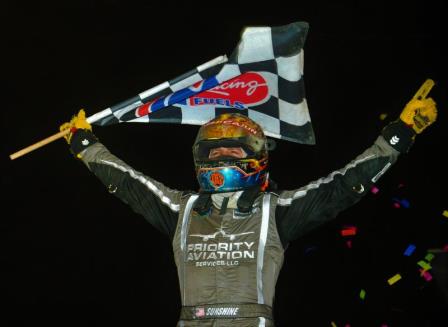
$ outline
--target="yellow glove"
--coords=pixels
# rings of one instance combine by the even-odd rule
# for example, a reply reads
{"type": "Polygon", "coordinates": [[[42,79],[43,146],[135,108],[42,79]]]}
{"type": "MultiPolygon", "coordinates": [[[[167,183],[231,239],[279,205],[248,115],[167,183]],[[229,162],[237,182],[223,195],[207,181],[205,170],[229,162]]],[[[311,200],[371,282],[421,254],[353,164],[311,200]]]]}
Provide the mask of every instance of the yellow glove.
{"type": "Polygon", "coordinates": [[[70,129],[70,133],[66,134],[64,137],[66,140],[68,144],[70,144],[72,139],[73,134],[79,129],[83,129],[87,130],[92,131],[92,126],[88,123],[86,119],[85,112],[82,108],[75,117],[74,115],[70,121],[65,123],[60,126],[60,131],[70,129]]]}
{"type": "Polygon", "coordinates": [[[420,99],[414,98],[410,101],[409,101],[400,115],[400,119],[414,130],[418,135],[426,128],[436,121],[437,115],[436,102],[431,98],[426,98],[420,99]]]}

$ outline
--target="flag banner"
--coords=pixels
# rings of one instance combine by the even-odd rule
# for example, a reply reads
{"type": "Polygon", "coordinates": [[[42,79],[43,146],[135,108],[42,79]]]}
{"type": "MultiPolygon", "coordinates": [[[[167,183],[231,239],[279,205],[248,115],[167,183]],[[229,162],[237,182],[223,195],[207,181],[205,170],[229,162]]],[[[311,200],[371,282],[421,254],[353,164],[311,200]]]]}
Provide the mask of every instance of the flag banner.
{"type": "Polygon", "coordinates": [[[304,63],[303,48],[309,25],[305,22],[296,22],[288,25],[276,27],[248,27],[243,30],[241,40],[227,62],[222,60],[199,70],[198,68],[169,82],[157,92],[152,92],[149,96],[143,97],[139,96],[110,108],[110,114],[95,123],[101,125],[123,122],[171,123],[201,125],[223,113],[236,112],[246,115],[261,125],[267,136],[283,139],[304,144],[315,144],[315,139],[305,95],[303,72],[304,63]]]}
{"type": "MultiPolygon", "coordinates": [[[[160,84],[139,94],[136,96],[121,102],[111,107],[105,109],[87,118],[87,122],[100,126],[105,126],[127,121],[121,118],[125,114],[133,111],[144,104],[152,101],[161,97],[166,96],[183,89],[218,73],[222,67],[222,64],[228,61],[227,56],[223,55],[207,62],[169,81],[160,84]]],[[[137,116],[133,116],[132,119],[138,118],[137,116]]]]}

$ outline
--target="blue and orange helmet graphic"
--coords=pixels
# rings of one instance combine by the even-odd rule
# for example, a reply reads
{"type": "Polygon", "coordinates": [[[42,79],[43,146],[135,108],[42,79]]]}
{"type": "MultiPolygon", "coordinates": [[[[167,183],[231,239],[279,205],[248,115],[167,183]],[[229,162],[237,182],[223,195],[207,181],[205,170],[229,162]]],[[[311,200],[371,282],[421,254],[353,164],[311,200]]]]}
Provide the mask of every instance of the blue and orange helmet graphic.
{"type": "Polygon", "coordinates": [[[267,141],[262,129],[257,123],[243,115],[235,113],[228,113],[221,115],[201,126],[193,147],[193,154],[197,178],[200,186],[200,191],[205,193],[224,192],[231,192],[246,189],[258,185],[261,189],[267,184],[268,170],[268,160],[267,141]],[[243,158],[237,158],[229,156],[225,156],[214,158],[209,157],[211,149],[222,148],[242,148],[247,155],[243,158]]]}

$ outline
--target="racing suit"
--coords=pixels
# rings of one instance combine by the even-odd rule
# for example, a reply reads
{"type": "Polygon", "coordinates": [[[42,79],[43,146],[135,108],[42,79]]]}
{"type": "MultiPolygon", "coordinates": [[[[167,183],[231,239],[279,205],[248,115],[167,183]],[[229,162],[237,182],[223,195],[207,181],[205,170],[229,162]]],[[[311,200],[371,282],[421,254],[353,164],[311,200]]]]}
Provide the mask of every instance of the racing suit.
{"type": "MultiPolygon", "coordinates": [[[[199,194],[173,190],[135,170],[109,152],[105,146],[93,139],[89,142],[83,141],[82,160],[113,194],[132,207],[134,211],[142,215],[157,229],[171,238],[177,268],[182,300],[182,307],[178,326],[274,326],[272,311],[276,283],[283,261],[283,252],[289,242],[302,236],[311,230],[335,217],[338,213],[356,203],[369,191],[371,187],[396,160],[400,152],[410,147],[413,135],[402,126],[404,134],[385,128],[374,144],[343,168],[296,190],[274,192],[260,192],[249,213],[239,212],[234,202],[242,192],[230,194],[231,199],[224,208],[221,204],[224,195],[214,194],[212,210],[199,214],[193,208],[199,194]],[[396,141],[398,134],[404,147],[399,148],[396,141]]],[[[78,142],[85,136],[80,136],[78,142]]]]}

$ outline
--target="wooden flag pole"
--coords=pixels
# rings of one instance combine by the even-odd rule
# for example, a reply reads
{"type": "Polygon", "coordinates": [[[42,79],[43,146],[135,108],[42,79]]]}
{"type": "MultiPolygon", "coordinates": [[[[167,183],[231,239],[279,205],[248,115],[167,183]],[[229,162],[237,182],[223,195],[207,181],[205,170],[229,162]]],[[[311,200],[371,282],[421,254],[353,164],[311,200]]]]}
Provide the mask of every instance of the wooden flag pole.
{"type": "MultiPolygon", "coordinates": [[[[35,150],[63,137],[69,133],[71,129],[67,129],[60,132],[38,142],[29,146],[10,155],[10,159],[13,160],[35,150]]],[[[106,116],[110,115],[110,110],[111,109],[107,108],[91,116],[86,119],[89,124],[91,124],[101,119],[106,116]]]]}
{"type": "Polygon", "coordinates": [[[37,149],[45,145],[63,137],[69,133],[71,129],[67,129],[60,132],[49,137],[29,146],[10,155],[10,159],[13,160],[24,155],[37,149]]]}
{"type": "MultiPolygon", "coordinates": [[[[118,106],[114,106],[113,110],[116,111],[122,108],[130,105],[130,103],[135,104],[146,99],[163,90],[169,88],[169,82],[164,82],[143,92],[132,98],[122,102],[118,106]]],[[[13,160],[35,150],[64,136],[69,133],[69,129],[67,129],[38,142],[25,148],[10,155],[10,159],[13,160]]],[[[222,55],[196,67],[196,69],[181,75],[185,80],[190,77],[194,73],[204,71],[216,65],[223,64],[228,61],[227,55],[222,55]]],[[[105,117],[112,115],[112,107],[103,110],[87,118],[87,122],[91,124],[105,117]]]]}

